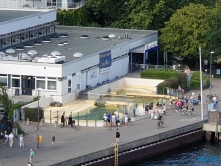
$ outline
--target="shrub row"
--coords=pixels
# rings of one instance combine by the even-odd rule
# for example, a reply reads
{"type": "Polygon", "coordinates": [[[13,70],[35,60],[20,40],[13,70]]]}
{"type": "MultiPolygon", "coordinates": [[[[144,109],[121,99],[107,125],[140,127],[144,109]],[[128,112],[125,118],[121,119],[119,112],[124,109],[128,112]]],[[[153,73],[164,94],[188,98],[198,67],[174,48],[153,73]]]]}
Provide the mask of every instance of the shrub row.
{"type": "MultiPolygon", "coordinates": [[[[190,85],[194,88],[200,88],[200,73],[198,70],[196,73],[195,71],[192,75],[190,85]]],[[[208,87],[210,84],[210,79],[203,74],[203,85],[204,87],[208,87]]]]}
{"type": "MultiPolygon", "coordinates": [[[[25,119],[29,118],[30,122],[31,121],[37,122],[38,120],[38,107],[34,108],[30,108],[26,107],[24,109],[23,107],[23,112],[25,116],[25,119]]],[[[44,112],[43,108],[39,107],[39,122],[44,116],[44,112]]]]}

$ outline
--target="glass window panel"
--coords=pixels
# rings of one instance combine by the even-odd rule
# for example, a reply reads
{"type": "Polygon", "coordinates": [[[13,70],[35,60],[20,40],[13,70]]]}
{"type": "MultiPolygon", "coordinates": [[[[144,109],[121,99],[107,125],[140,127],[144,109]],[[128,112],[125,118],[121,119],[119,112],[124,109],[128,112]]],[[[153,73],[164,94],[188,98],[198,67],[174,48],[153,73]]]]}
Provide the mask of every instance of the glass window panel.
{"type": "Polygon", "coordinates": [[[68,87],[71,87],[71,80],[68,80],[68,87]]]}
{"type": "Polygon", "coordinates": [[[12,79],[12,87],[20,87],[20,79],[12,79]]]}
{"type": "Polygon", "coordinates": [[[48,81],[48,89],[51,90],[56,90],[56,81],[48,81]]]}
{"type": "Polygon", "coordinates": [[[0,84],[4,85],[2,86],[7,86],[7,78],[1,77],[0,78],[0,84]]]}
{"type": "Polygon", "coordinates": [[[45,80],[37,80],[37,90],[38,88],[45,89],[45,80]]]}

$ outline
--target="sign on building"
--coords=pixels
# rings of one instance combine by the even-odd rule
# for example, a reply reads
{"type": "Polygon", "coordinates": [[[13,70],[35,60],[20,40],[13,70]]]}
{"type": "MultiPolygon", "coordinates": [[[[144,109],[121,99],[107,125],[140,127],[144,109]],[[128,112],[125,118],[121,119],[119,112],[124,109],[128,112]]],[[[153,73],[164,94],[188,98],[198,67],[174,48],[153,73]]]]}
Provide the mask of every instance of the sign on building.
{"type": "Polygon", "coordinates": [[[100,59],[100,73],[105,73],[110,71],[111,69],[111,60],[112,62],[111,57],[111,51],[105,51],[107,52],[100,53],[99,57],[100,59]]]}

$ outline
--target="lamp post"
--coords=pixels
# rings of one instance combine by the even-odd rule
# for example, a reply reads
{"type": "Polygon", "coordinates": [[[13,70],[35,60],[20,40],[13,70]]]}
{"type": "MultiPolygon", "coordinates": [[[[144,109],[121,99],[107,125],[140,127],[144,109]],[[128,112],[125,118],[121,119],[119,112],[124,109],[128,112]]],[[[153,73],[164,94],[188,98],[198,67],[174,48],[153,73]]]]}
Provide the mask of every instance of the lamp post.
{"type": "Polygon", "coordinates": [[[211,53],[210,58],[210,97],[211,95],[211,82],[212,78],[211,80],[212,67],[212,54],[215,52],[211,51],[213,52],[209,52],[211,53]]]}
{"type": "Polygon", "coordinates": [[[37,123],[38,121],[37,126],[37,149],[39,149],[39,91],[41,88],[36,89],[38,90],[38,110],[37,123]]]}

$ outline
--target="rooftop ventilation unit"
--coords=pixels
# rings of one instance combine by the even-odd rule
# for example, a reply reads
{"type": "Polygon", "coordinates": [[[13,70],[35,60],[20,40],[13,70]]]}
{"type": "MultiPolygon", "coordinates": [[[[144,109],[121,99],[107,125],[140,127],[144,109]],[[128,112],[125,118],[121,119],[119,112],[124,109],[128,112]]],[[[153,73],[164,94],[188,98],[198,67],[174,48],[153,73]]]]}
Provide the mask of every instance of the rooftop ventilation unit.
{"type": "Polygon", "coordinates": [[[35,40],[34,45],[42,45],[42,42],[40,41],[36,41],[35,40]]]}
{"type": "Polygon", "coordinates": [[[28,48],[33,48],[35,46],[32,44],[27,44],[23,47],[28,48]]]}
{"type": "Polygon", "coordinates": [[[57,35],[55,35],[50,38],[52,39],[59,39],[59,36],[57,35]]]}
{"type": "Polygon", "coordinates": [[[35,50],[30,50],[29,52],[28,50],[28,55],[37,55],[39,53],[35,50]]]}
{"type": "Polygon", "coordinates": [[[49,39],[43,39],[42,42],[47,43],[51,42],[51,40],[49,39]]]}
{"type": "Polygon", "coordinates": [[[79,52],[76,53],[72,55],[75,56],[73,57],[79,58],[83,56],[83,54],[79,52]]]}
{"type": "Polygon", "coordinates": [[[15,46],[15,50],[24,50],[24,47],[20,46],[17,46],[16,48],[15,46]]]}
{"type": "Polygon", "coordinates": [[[111,34],[107,37],[112,38],[116,38],[116,35],[115,34],[111,34]]]}
{"type": "Polygon", "coordinates": [[[64,41],[63,43],[64,45],[68,45],[69,44],[68,41],[64,41]]]}
{"type": "Polygon", "coordinates": [[[65,60],[65,56],[48,56],[46,57],[42,56],[41,58],[35,60],[39,63],[52,63],[52,64],[64,62],[65,60]]]}
{"type": "Polygon", "coordinates": [[[50,55],[55,56],[61,56],[61,53],[57,51],[54,51],[50,53],[52,54],[50,55]]]}
{"type": "Polygon", "coordinates": [[[57,44],[59,45],[57,46],[64,46],[64,43],[62,42],[57,44]]]}
{"type": "Polygon", "coordinates": [[[60,37],[63,38],[67,38],[68,36],[68,34],[60,34],[60,37]]]}
{"type": "Polygon", "coordinates": [[[89,36],[87,35],[82,35],[81,34],[80,39],[89,39],[89,36]]]}
{"type": "Polygon", "coordinates": [[[11,54],[15,53],[15,50],[11,48],[9,49],[8,49],[4,52],[11,54]]]}
{"type": "Polygon", "coordinates": [[[101,36],[101,39],[107,41],[105,40],[109,40],[111,39],[107,36],[103,36],[102,38],[101,36]]]}

